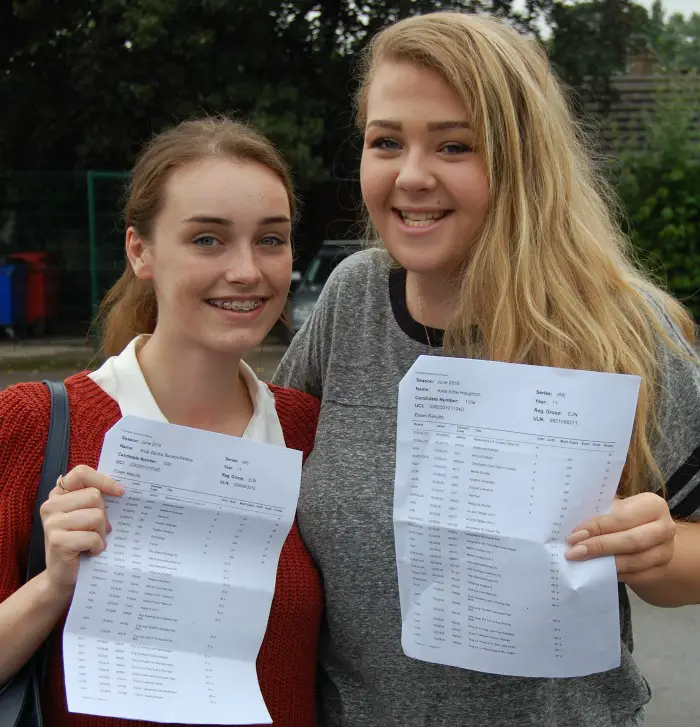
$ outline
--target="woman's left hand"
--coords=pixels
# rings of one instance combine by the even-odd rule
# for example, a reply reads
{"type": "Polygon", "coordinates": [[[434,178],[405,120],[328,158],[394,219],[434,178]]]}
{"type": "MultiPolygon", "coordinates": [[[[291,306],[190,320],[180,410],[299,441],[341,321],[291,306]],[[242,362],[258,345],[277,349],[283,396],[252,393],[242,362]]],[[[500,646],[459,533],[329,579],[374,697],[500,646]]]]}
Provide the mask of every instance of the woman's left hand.
{"type": "Polygon", "coordinates": [[[593,518],[577,526],[566,541],[573,546],[565,555],[568,560],[584,560],[607,555],[615,555],[618,579],[632,587],[653,582],[662,577],[673,556],[676,527],[665,500],[654,493],[645,492],[625,499],[615,499],[609,513],[593,518]]]}

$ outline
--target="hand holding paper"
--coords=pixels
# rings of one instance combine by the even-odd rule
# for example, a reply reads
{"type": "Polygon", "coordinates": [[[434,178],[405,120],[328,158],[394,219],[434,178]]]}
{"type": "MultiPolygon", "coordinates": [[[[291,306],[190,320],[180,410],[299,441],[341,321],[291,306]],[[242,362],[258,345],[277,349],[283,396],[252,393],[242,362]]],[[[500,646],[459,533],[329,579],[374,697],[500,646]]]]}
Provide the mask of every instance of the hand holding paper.
{"type": "Polygon", "coordinates": [[[665,500],[654,493],[647,492],[625,499],[615,499],[609,513],[598,516],[580,524],[566,540],[572,547],[566,554],[567,560],[583,560],[604,556],[615,556],[618,579],[631,585],[640,585],[652,582],[661,577],[673,556],[676,527],[665,500]]]}
{"type": "Polygon", "coordinates": [[[106,536],[111,530],[111,524],[106,516],[103,496],[120,497],[124,491],[123,485],[85,465],[79,465],[59,480],[55,488],[50,492],[48,500],[42,505],[41,512],[46,544],[46,576],[51,587],[60,595],[70,597],[77,579],[81,553],[100,554],[106,546],[106,536]]]}

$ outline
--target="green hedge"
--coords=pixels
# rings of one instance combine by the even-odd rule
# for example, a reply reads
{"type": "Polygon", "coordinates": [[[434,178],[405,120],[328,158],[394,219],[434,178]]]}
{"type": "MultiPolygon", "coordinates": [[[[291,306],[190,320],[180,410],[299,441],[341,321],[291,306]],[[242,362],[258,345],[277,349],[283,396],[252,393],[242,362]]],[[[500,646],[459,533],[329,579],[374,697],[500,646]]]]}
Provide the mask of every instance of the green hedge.
{"type": "Polygon", "coordinates": [[[700,144],[691,140],[694,134],[697,138],[700,108],[700,76],[696,74],[673,80],[673,87],[670,94],[667,86],[657,100],[654,113],[646,119],[644,141],[641,145],[629,139],[618,138],[618,151],[621,162],[618,191],[624,210],[627,229],[643,263],[665,282],[672,293],[689,307],[700,322],[700,144]]]}

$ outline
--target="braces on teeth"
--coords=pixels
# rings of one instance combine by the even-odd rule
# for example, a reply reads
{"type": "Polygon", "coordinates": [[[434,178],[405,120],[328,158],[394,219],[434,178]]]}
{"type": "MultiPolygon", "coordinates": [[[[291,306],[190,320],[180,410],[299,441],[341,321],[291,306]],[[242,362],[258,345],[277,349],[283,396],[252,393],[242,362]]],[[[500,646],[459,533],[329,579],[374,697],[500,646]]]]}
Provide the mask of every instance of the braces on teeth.
{"type": "Polygon", "coordinates": [[[247,312],[256,309],[262,305],[261,301],[238,302],[230,301],[222,301],[210,300],[209,303],[217,307],[229,310],[243,311],[247,312]]]}

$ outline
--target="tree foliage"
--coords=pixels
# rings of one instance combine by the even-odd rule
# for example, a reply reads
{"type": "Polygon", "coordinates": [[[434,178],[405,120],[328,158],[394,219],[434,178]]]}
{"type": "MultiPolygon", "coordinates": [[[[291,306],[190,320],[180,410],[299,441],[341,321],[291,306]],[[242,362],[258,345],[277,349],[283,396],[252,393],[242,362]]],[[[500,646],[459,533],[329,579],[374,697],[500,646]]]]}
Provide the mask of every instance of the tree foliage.
{"type": "Polygon", "coordinates": [[[552,62],[565,81],[579,91],[584,102],[593,99],[604,108],[612,103],[616,96],[612,80],[618,74],[624,72],[630,60],[641,51],[651,50],[661,71],[683,71],[700,68],[700,14],[695,13],[687,18],[678,13],[666,16],[661,0],[655,0],[650,12],[640,3],[633,0],[584,0],[574,3],[563,0],[553,0],[547,10],[547,20],[551,29],[548,48],[552,62]]]}
{"type": "Polygon", "coordinates": [[[676,296],[687,303],[696,317],[700,321],[700,143],[693,140],[700,100],[700,73],[690,73],[668,81],[673,87],[661,90],[653,111],[646,120],[645,143],[641,149],[636,141],[618,137],[617,149],[621,162],[618,189],[627,215],[626,220],[631,238],[646,265],[660,274],[676,296]]]}
{"type": "Polygon", "coordinates": [[[239,114],[256,122],[285,153],[303,183],[328,179],[344,155],[353,155],[353,146],[345,143],[352,134],[351,93],[354,55],[377,29],[398,18],[435,9],[488,10],[512,19],[517,26],[530,29],[541,8],[537,0],[528,0],[524,10],[514,11],[510,0],[384,0],[360,2],[351,0],[179,0],[17,0],[0,8],[0,107],[4,112],[0,131],[0,168],[28,169],[127,168],[144,137],[174,121],[202,112],[239,114]]]}
{"type": "Polygon", "coordinates": [[[687,18],[681,14],[677,13],[666,16],[661,0],[654,0],[649,18],[648,29],[649,45],[663,69],[671,71],[686,71],[692,69],[700,69],[700,13],[694,13],[687,18]]]}
{"type": "Polygon", "coordinates": [[[549,47],[551,61],[565,81],[579,91],[584,101],[592,97],[605,108],[616,98],[611,81],[615,74],[623,71],[629,58],[647,45],[648,17],[646,9],[632,0],[587,0],[573,4],[555,1],[550,8],[548,16],[552,31],[549,47]]]}
{"type": "MultiPolygon", "coordinates": [[[[586,88],[604,105],[613,99],[611,79],[623,70],[630,56],[644,46],[651,48],[665,69],[700,68],[700,15],[666,17],[659,2],[649,12],[631,0],[524,0],[311,0],[8,0],[0,3],[0,170],[128,169],[144,139],[167,125],[203,112],[236,114],[250,119],[277,144],[290,163],[302,190],[313,189],[302,216],[308,238],[315,241],[352,227],[355,215],[358,154],[351,103],[356,55],[375,31],[398,18],[441,9],[495,13],[523,31],[538,36],[545,23],[548,49],[558,73],[586,99],[586,88]]],[[[671,278],[679,291],[688,290],[699,281],[683,278],[687,265],[700,270],[700,259],[682,257],[697,244],[698,171],[687,148],[671,152],[662,134],[659,147],[647,149],[647,158],[629,157],[622,187],[637,244],[653,256],[668,250],[671,278]]]]}

